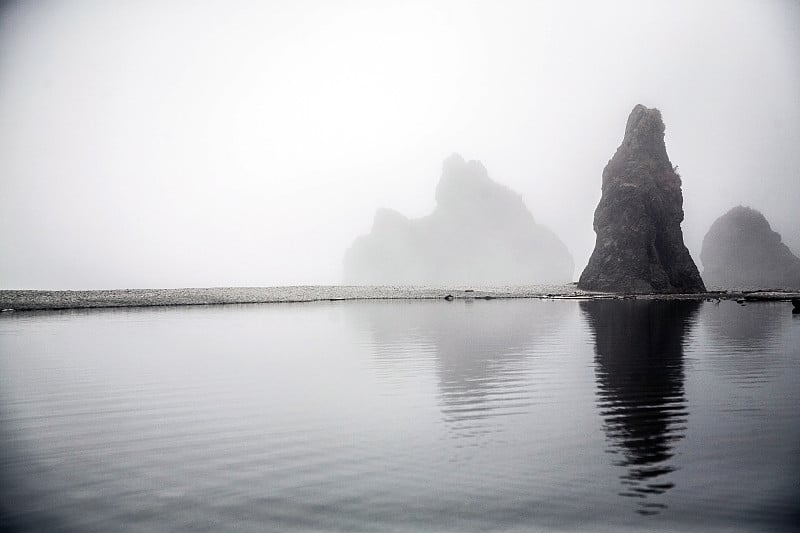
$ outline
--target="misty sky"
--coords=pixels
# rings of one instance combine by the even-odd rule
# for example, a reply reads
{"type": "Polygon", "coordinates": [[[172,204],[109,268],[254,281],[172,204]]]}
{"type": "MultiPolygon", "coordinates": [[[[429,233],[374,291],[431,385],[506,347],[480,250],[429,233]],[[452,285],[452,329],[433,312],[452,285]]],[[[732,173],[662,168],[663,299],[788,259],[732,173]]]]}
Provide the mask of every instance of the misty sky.
{"type": "Polygon", "coordinates": [[[760,210],[796,253],[800,251],[800,2],[788,1],[650,2],[379,2],[375,1],[199,2],[37,1],[1,4],[0,19],[0,288],[42,289],[314,284],[340,283],[343,253],[357,235],[368,232],[377,207],[392,207],[411,217],[430,213],[443,160],[453,152],[482,161],[494,179],[520,192],[536,219],[558,233],[575,258],[577,280],[594,246],[593,213],[599,199],[602,170],[622,139],[627,115],[636,103],[663,110],[668,154],[683,178],[685,239],[697,264],[703,235],[717,217],[740,202],[760,210]]]}

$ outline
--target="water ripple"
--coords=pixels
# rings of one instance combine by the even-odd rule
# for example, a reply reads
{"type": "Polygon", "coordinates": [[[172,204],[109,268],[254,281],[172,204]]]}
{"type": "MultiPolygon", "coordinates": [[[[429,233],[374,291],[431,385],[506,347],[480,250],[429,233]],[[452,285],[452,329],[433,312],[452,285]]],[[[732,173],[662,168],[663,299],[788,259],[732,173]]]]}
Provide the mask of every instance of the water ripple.
{"type": "Polygon", "coordinates": [[[383,531],[711,530],[788,529],[795,523],[800,450],[800,327],[781,306],[723,306],[659,302],[554,302],[524,300],[467,302],[342,302],[329,304],[41,314],[0,319],[0,529],[44,531],[180,530],[383,531]]]}

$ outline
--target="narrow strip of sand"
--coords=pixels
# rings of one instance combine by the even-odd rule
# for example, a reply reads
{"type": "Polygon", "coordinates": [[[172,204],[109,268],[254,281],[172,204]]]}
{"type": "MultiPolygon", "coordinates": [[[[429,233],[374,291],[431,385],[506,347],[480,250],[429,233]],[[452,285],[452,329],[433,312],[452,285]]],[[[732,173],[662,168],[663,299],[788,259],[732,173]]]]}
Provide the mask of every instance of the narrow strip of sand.
{"type": "Polygon", "coordinates": [[[0,290],[0,310],[9,311],[85,308],[161,306],[330,301],[373,299],[424,299],[485,300],[509,298],[568,299],[621,298],[656,299],[726,299],[743,301],[788,301],[794,298],[800,298],[800,292],[770,291],[726,291],[695,294],[657,294],[627,295],[591,292],[579,290],[573,283],[568,285],[497,287],[474,287],[337,286],[239,287],[160,289],[135,289],[68,291],[22,290],[0,290]]]}

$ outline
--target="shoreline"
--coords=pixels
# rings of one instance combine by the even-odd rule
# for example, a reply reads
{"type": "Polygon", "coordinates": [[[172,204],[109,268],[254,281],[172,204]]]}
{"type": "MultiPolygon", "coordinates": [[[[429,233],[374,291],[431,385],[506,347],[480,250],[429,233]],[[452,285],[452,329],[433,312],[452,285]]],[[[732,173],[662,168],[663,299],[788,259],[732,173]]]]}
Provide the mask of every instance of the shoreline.
{"type": "Polygon", "coordinates": [[[593,299],[719,300],[733,300],[743,303],[750,301],[790,301],[794,298],[800,298],[800,291],[764,290],[734,290],[687,294],[672,293],[654,294],[607,293],[580,290],[573,284],[561,285],[545,285],[471,288],[462,286],[429,287],[415,286],[310,286],[187,288],[169,289],[58,290],[0,290],[0,311],[61,310],[65,309],[240,304],[290,303],[324,301],[416,299],[483,300],[524,298],[553,300],[560,299],[588,300],[593,299]]]}

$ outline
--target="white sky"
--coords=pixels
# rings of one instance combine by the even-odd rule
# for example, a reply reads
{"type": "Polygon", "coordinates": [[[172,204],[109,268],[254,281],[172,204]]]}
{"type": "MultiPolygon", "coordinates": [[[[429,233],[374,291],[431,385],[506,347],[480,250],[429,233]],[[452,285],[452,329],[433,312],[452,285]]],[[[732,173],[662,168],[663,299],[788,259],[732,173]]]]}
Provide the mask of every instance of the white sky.
{"type": "Polygon", "coordinates": [[[194,2],[123,1],[3,3],[0,16],[0,287],[37,289],[311,284],[339,283],[343,253],[357,235],[368,232],[376,207],[392,207],[412,217],[431,211],[442,162],[452,151],[483,162],[494,179],[520,192],[537,220],[557,232],[575,257],[577,279],[593,248],[592,216],[600,196],[601,172],[621,141],[628,112],[638,103],[661,109],[667,126],[667,150],[684,180],[685,239],[697,263],[703,236],[715,218],[740,202],[761,210],[797,254],[800,242],[800,3],[791,1],[632,2],[380,2],[376,1],[194,2]]]}

